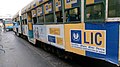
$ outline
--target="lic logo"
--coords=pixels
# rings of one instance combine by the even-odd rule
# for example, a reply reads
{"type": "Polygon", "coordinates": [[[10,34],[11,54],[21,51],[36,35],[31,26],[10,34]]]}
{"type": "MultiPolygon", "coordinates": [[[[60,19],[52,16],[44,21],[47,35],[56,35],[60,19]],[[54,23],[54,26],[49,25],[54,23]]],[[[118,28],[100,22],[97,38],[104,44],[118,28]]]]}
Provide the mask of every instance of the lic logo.
{"type": "Polygon", "coordinates": [[[76,43],[81,44],[81,31],[79,30],[71,30],[71,41],[72,43],[76,43]]]}

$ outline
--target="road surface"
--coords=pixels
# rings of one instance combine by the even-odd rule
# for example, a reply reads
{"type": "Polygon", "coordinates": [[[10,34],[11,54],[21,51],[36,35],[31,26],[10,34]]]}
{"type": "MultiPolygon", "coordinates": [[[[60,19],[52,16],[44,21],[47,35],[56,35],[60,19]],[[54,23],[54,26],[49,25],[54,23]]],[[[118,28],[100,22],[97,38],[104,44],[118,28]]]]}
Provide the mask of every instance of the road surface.
{"type": "Polygon", "coordinates": [[[92,59],[87,59],[85,58],[86,60],[79,58],[81,60],[78,64],[76,61],[69,61],[62,59],[59,58],[54,55],[47,52],[39,48],[37,48],[33,46],[28,42],[25,40],[21,38],[16,36],[13,32],[3,32],[0,36],[0,45],[1,45],[3,45],[3,48],[0,46],[0,49],[6,50],[5,51],[5,52],[0,50],[0,63],[0,67],[86,67],[86,66],[89,67],[114,67],[116,66],[111,66],[103,62],[99,61],[95,61],[92,59]],[[84,64],[85,66],[83,66],[84,64]]]}

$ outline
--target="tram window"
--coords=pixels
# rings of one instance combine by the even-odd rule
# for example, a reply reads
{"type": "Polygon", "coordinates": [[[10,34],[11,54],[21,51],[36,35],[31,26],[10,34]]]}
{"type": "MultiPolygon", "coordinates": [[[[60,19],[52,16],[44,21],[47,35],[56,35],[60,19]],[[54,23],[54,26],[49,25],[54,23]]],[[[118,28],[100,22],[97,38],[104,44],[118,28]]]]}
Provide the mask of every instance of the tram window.
{"type": "Polygon", "coordinates": [[[95,4],[93,5],[88,5],[86,8],[86,18],[87,20],[91,20],[104,19],[104,13],[103,4],[95,4]]]}
{"type": "Polygon", "coordinates": [[[66,10],[65,14],[66,12],[66,21],[69,22],[76,21],[80,21],[80,13],[79,8],[73,8],[75,9],[66,10]]]}
{"type": "Polygon", "coordinates": [[[33,17],[33,23],[36,24],[37,22],[37,17],[33,17]]]}
{"type": "Polygon", "coordinates": [[[38,23],[44,23],[44,16],[39,16],[38,19],[38,23]]]}
{"type": "Polygon", "coordinates": [[[54,14],[53,13],[51,14],[45,15],[45,22],[48,23],[54,22],[54,14]]]}
{"type": "Polygon", "coordinates": [[[120,17],[120,9],[119,8],[120,4],[120,0],[108,0],[108,17],[120,17]]]}
{"type": "Polygon", "coordinates": [[[63,22],[62,13],[63,12],[56,12],[56,18],[57,22],[63,22]]]}

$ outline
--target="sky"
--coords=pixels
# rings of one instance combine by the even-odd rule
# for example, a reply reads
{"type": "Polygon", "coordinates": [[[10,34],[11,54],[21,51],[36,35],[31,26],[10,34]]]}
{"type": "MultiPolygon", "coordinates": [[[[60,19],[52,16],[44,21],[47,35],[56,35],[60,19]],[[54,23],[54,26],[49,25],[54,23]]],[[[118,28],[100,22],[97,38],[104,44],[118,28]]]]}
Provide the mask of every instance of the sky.
{"type": "Polygon", "coordinates": [[[31,2],[32,1],[34,0],[0,0],[0,16],[3,15],[9,15],[13,16],[15,14],[21,9],[31,2]]]}

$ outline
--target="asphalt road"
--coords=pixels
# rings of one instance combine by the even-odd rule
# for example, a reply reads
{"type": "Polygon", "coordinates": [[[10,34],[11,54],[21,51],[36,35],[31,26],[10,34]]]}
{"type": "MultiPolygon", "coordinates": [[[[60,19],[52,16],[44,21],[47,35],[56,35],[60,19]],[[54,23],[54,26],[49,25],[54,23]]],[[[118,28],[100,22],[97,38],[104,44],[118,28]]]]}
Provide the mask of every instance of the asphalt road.
{"type": "Polygon", "coordinates": [[[18,37],[12,32],[4,32],[4,34],[3,32],[1,36],[0,34],[0,45],[3,45],[3,48],[0,47],[0,48],[5,50],[5,54],[4,52],[0,50],[0,67],[82,67],[76,64],[68,64],[67,61],[64,61],[53,55],[44,51],[44,50],[37,48],[33,46],[28,42],[23,39],[18,37]]]}
{"type": "Polygon", "coordinates": [[[112,65],[108,65],[109,63],[102,62],[97,60],[98,61],[96,61],[92,59],[88,59],[78,58],[79,59],[82,61],[72,61],[61,59],[54,55],[43,50],[39,48],[37,48],[31,45],[30,43],[23,39],[18,37],[12,32],[3,32],[0,36],[0,45],[1,45],[4,45],[3,46],[3,48],[1,48],[1,46],[0,47],[0,49],[1,49],[5,50],[5,54],[4,51],[0,50],[0,63],[0,67],[115,67],[114,65],[110,66],[112,65]]]}

